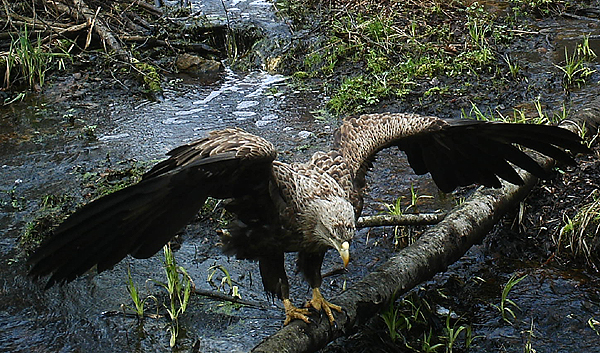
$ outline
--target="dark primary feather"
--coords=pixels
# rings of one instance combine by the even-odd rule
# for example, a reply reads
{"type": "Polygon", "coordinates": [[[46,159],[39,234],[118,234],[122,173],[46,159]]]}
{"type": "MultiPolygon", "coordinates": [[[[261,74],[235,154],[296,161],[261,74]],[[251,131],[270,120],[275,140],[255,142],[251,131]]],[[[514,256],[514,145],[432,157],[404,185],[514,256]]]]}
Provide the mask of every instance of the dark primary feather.
{"type": "Polygon", "coordinates": [[[547,173],[525,152],[517,148],[514,144],[529,148],[562,162],[570,164],[576,163],[570,155],[556,146],[569,149],[573,152],[590,152],[582,143],[579,136],[567,130],[543,125],[525,125],[501,123],[457,121],[450,121],[448,126],[431,134],[416,135],[406,140],[401,140],[398,146],[406,152],[410,164],[419,175],[429,172],[442,191],[449,192],[460,186],[464,186],[476,183],[492,187],[500,187],[499,177],[517,185],[524,183],[508,161],[540,178],[547,178],[547,173]]]}
{"type": "Polygon", "coordinates": [[[53,237],[39,248],[29,260],[35,264],[29,274],[38,277],[53,273],[48,282],[48,287],[57,282],[69,281],[82,274],[96,264],[100,272],[113,266],[129,253],[140,258],[148,257],[158,250],[174,235],[177,230],[188,222],[203,203],[204,191],[190,189],[188,184],[178,185],[174,177],[147,180],[109,195],[85,206],[70,217],[55,230],[53,237]],[[178,205],[171,204],[176,199],[182,203],[178,205]],[[157,243],[162,243],[156,248],[157,243]]]}

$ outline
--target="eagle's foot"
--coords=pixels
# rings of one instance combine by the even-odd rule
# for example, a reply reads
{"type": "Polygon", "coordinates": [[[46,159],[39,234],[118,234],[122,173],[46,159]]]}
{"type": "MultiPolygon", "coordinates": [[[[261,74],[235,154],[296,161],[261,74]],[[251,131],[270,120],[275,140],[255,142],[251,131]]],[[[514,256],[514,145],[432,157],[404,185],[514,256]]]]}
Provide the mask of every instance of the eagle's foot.
{"type": "Polygon", "coordinates": [[[286,317],[284,322],[284,326],[285,326],[295,319],[300,319],[308,324],[312,323],[308,316],[310,314],[310,310],[305,308],[298,308],[292,304],[289,299],[284,299],[283,302],[285,310],[286,317]]]}
{"type": "Polygon", "coordinates": [[[311,300],[307,303],[306,307],[311,307],[319,311],[324,311],[328,317],[331,324],[335,323],[334,317],[332,313],[332,309],[339,312],[342,312],[342,308],[339,306],[331,303],[324,299],[318,288],[313,288],[313,296],[311,300]]]}

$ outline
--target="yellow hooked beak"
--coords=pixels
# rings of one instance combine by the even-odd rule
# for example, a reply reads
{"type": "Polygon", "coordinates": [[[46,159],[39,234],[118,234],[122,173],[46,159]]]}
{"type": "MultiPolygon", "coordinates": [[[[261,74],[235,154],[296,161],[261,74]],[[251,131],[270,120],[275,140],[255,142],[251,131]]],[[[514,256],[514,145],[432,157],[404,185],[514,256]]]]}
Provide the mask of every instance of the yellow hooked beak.
{"type": "Polygon", "coordinates": [[[342,243],[340,248],[337,249],[343,261],[344,267],[347,267],[348,264],[350,259],[349,248],[349,243],[346,241],[342,243]]]}

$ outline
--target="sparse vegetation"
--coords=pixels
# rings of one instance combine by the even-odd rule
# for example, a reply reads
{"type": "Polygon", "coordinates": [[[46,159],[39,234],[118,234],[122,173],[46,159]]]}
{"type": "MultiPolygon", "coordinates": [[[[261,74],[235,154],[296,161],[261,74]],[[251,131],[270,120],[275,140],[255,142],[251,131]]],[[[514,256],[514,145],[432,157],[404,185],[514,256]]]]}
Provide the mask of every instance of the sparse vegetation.
{"type": "Polygon", "coordinates": [[[588,325],[599,337],[600,335],[600,321],[599,321],[592,317],[590,317],[590,319],[588,321],[588,325]]]}
{"type": "Polygon", "coordinates": [[[142,298],[132,278],[130,269],[128,266],[128,271],[127,290],[131,298],[134,305],[133,308],[129,307],[130,306],[125,306],[125,308],[132,309],[133,311],[141,321],[145,316],[145,306],[147,301],[151,299],[157,302],[157,298],[153,296],[147,296],[142,298]]]}
{"type": "Polygon", "coordinates": [[[572,218],[565,214],[562,227],[554,241],[558,249],[568,252],[576,258],[583,258],[591,267],[598,267],[600,263],[600,258],[598,254],[600,250],[600,191],[594,190],[588,197],[591,201],[581,206],[572,218]]]}
{"type": "Polygon", "coordinates": [[[597,58],[597,54],[591,49],[589,42],[589,35],[583,35],[582,43],[577,44],[576,49],[576,55],[583,60],[587,62],[591,62],[597,58]]]}
{"type": "Polygon", "coordinates": [[[474,338],[472,335],[472,330],[470,326],[460,325],[458,321],[453,323],[452,322],[450,313],[446,317],[444,330],[445,334],[441,337],[445,344],[445,353],[452,353],[454,348],[458,341],[461,333],[464,333],[465,341],[465,349],[468,350],[474,338]]]}
{"type": "Polygon", "coordinates": [[[67,195],[54,195],[50,194],[42,197],[39,203],[39,207],[30,220],[26,224],[19,239],[20,246],[27,250],[31,250],[38,246],[48,235],[54,227],[56,227],[61,221],[65,219],[73,205],[74,199],[67,195]]]}
{"type": "MultiPolygon", "coordinates": [[[[409,299],[403,299],[398,302],[392,300],[387,309],[382,311],[380,315],[386,325],[389,338],[394,342],[401,338],[406,348],[411,348],[411,346],[406,335],[415,327],[418,325],[426,325],[427,322],[420,305],[416,304],[416,301],[409,299]]],[[[423,337],[428,343],[428,347],[432,335],[428,335],[423,337]]]]}
{"type": "Polygon", "coordinates": [[[553,112],[551,116],[545,109],[538,98],[529,104],[532,105],[535,110],[535,114],[527,114],[521,109],[514,108],[512,112],[512,116],[507,116],[502,114],[498,111],[490,111],[484,112],[476,105],[472,103],[471,109],[467,111],[463,109],[461,113],[461,117],[467,119],[486,121],[497,121],[510,123],[531,124],[554,124],[566,119],[569,117],[569,111],[563,103],[561,110],[553,112]]]}
{"type": "Polygon", "coordinates": [[[181,266],[177,265],[174,255],[169,244],[163,248],[164,256],[164,266],[167,282],[154,281],[166,290],[168,294],[168,302],[164,305],[171,321],[168,329],[171,335],[170,346],[175,347],[176,339],[180,336],[179,318],[186,310],[194,285],[192,280],[185,269],[181,266]]]}
{"type": "Polygon", "coordinates": [[[29,88],[38,91],[44,86],[46,73],[53,59],[58,59],[58,69],[64,69],[65,65],[63,60],[70,57],[69,53],[65,51],[58,53],[51,53],[48,49],[43,47],[41,37],[37,36],[35,42],[31,41],[29,32],[26,25],[18,36],[12,40],[9,51],[6,57],[6,70],[4,80],[4,84],[5,88],[9,88],[12,82],[18,77],[17,72],[18,72],[29,88]]]}
{"type": "Polygon", "coordinates": [[[139,62],[135,64],[136,71],[137,71],[147,93],[153,94],[162,93],[161,81],[161,77],[156,67],[147,63],[139,62]]]}
{"type": "Polygon", "coordinates": [[[533,346],[532,339],[533,338],[535,337],[534,332],[535,327],[532,319],[529,329],[525,331],[526,335],[526,339],[523,351],[525,353],[536,353],[536,351],[533,346]]]}
{"type": "Polygon", "coordinates": [[[386,309],[381,312],[380,316],[384,322],[389,339],[397,345],[416,352],[438,352],[443,351],[448,353],[453,352],[457,347],[461,351],[467,351],[478,336],[473,336],[473,331],[470,325],[464,324],[463,319],[457,318],[455,313],[445,310],[434,312],[426,300],[413,293],[400,301],[392,301],[386,309]],[[442,321],[446,324],[442,328],[432,323],[442,321]]]}
{"type": "MultiPolygon", "coordinates": [[[[432,198],[432,196],[426,195],[419,195],[418,191],[415,189],[414,184],[411,184],[411,192],[410,203],[404,208],[402,202],[404,198],[403,196],[398,197],[392,204],[383,204],[386,208],[385,213],[391,215],[402,215],[410,210],[414,213],[418,213],[417,204],[420,199],[427,198],[432,198]]],[[[414,243],[414,237],[410,227],[400,226],[394,226],[394,243],[395,247],[404,247],[414,243]]]]}
{"type": "Polygon", "coordinates": [[[568,90],[574,87],[574,86],[579,87],[584,84],[594,71],[594,70],[586,66],[584,59],[580,57],[576,52],[569,54],[568,50],[565,46],[564,50],[565,56],[564,65],[554,65],[563,72],[563,82],[564,88],[568,90]]]}
{"type": "Polygon", "coordinates": [[[507,64],[510,73],[512,78],[514,79],[518,78],[521,68],[518,63],[507,54],[506,53],[503,57],[504,62],[507,64]]]}
{"type": "Polygon", "coordinates": [[[517,278],[517,276],[515,273],[508,281],[503,288],[501,296],[501,300],[499,305],[492,305],[499,310],[502,318],[506,323],[512,324],[511,320],[513,320],[516,318],[516,314],[514,312],[512,308],[519,309],[518,305],[515,302],[508,298],[508,296],[515,285],[516,285],[528,276],[526,275],[517,278]]]}
{"type": "MultiPolygon", "coordinates": [[[[172,71],[172,63],[180,52],[195,52],[212,59],[229,54],[243,56],[244,51],[236,52],[227,51],[231,46],[231,39],[241,34],[232,35],[230,28],[224,29],[220,26],[206,26],[206,19],[203,13],[192,13],[189,7],[183,4],[155,7],[152,3],[92,2],[86,0],[58,3],[45,0],[35,1],[17,0],[4,2],[0,7],[0,15],[4,24],[4,37],[0,39],[4,48],[10,46],[10,51],[0,54],[0,65],[6,68],[4,75],[0,75],[4,88],[21,91],[25,85],[39,93],[45,85],[48,71],[56,72],[65,69],[70,62],[85,63],[83,71],[90,73],[97,69],[105,70],[114,81],[127,90],[134,88],[159,99],[161,90],[161,74],[172,71]],[[132,80],[140,81],[140,85],[131,87],[132,80]]],[[[249,48],[252,43],[246,43],[249,48]]]]}
{"type": "Polygon", "coordinates": [[[453,78],[461,81],[466,77],[476,77],[481,74],[488,74],[497,71],[498,60],[495,47],[509,34],[493,23],[497,19],[476,2],[465,9],[460,3],[420,2],[383,8],[375,4],[364,6],[351,5],[328,8],[329,13],[323,17],[328,29],[327,38],[307,52],[304,60],[295,67],[295,77],[317,77],[329,80],[333,73],[342,73],[340,81],[331,84],[331,96],[328,107],[337,114],[360,112],[387,99],[401,99],[409,94],[423,95],[430,99],[459,92],[463,87],[438,86],[434,81],[439,77],[453,78]],[[346,74],[348,67],[360,68],[360,74],[346,74]],[[462,22],[463,27],[453,25],[454,21],[462,22]]]}
{"type": "Polygon", "coordinates": [[[585,124],[580,127],[579,133],[581,137],[585,142],[585,143],[589,149],[590,148],[597,142],[600,135],[600,131],[597,131],[593,136],[589,136],[589,131],[585,124]]]}
{"type": "MultiPolygon", "coordinates": [[[[172,250],[169,243],[163,247],[164,261],[164,268],[166,276],[166,282],[159,281],[154,279],[150,280],[164,289],[167,294],[167,301],[163,304],[170,322],[167,328],[170,334],[170,347],[174,347],[180,334],[179,318],[185,313],[190,297],[194,290],[194,284],[191,278],[185,269],[177,264],[172,250]]],[[[129,267],[126,287],[134,305],[133,308],[123,305],[124,308],[132,310],[140,321],[145,317],[145,306],[147,301],[151,299],[157,304],[157,314],[159,299],[152,295],[142,298],[134,282],[129,267]]],[[[153,317],[159,317],[158,315],[150,316],[153,317]]]]}
{"type": "Polygon", "coordinates": [[[233,284],[233,282],[228,270],[227,270],[225,266],[215,264],[209,268],[210,273],[207,278],[207,282],[214,288],[217,290],[225,292],[233,297],[241,298],[238,286],[233,284]],[[221,272],[222,276],[219,284],[215,284],[213,280],[217,274],[221,272]],[[226,292],[226,285],[229,288],[226,292]]]}
{"type": "Polygon", "coordinates": [[[119,162],[120,167],[113,167],[85,172],[82,175],[83,186],[87,189],[92,199],[95,199],[109,194],[124,188],[139,181],[146,170],[147,163],[143,163],[133,160],[129,160],[119,162]]]}

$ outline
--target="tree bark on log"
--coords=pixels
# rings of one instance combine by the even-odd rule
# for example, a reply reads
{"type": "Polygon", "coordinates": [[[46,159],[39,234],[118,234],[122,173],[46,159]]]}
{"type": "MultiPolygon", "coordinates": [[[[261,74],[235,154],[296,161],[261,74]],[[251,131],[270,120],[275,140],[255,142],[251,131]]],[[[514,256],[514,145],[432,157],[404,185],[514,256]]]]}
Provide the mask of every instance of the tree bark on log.
{"type": "MultiPolygon", "coordinates": [[[[336,325],[331,325],[325,315],[309,325],[297,319],[266,339],[251,351],[256,352],[311,352],[316,351],[335,339],[344,335],[354,326],[371,318],[388,302],[397,296],[405,293],[420,283],[431,278],[437,273],[443,271],[467,252],[474,243],[479,243],[501,217],[525,198],[538,179],[526,172],[520,171],[525,183],[521,186],[506,183],[499,189],[479,188],[469,200],[457,207],[439,223],[426,231],[415,243],[399,252],[379,268],[336,297],[331,298],[331,302],[342,306],[344,313],[335,313],[336,325]]],[[[585,125],[588,133],[596,134],[600,120],[600,99],[596,99],[591,108],[581,110],[574,119],[563,122],[561,126],[575,132],[579,132],[580,126],[585,125]]],[[[551,158],[542,157],[536,159],[544,168],[549,169],[555,163],[551,158]]]]}

